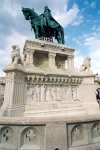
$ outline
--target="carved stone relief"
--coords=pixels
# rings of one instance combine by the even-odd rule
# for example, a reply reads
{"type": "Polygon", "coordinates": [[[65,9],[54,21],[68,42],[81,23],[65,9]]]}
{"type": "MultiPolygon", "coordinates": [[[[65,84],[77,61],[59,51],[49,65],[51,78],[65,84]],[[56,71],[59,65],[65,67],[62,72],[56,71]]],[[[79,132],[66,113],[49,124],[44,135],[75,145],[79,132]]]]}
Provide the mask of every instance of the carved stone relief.
{"type": "Polygon", "coordinates": [[[78,99],[77,96],[77,86],[69,86],[59,85],[61,84],[57,85],[50,85],[44,84],[46,85],[42,84],[43,85],[38,84],[34,84],[28,83],[27,86],[27,98],[26,103],[42,102],[47,102],[60,101],[67,100],[76,101],[78,99]]]}
{"type": "Polygon", "coordinates": [[[33,149],[31,150],[36,150],[36,149],[40,150],[40,145],[39,147],[40,143],[40,136],[39,131],[35,128],[31,127],[27,127],[29,128],[26,128],[22,131],[20,140],[21,146],[20,144],[21,148],[21,149],[26,150],[31,149],[29,150],[33,149]]]}
{"type": "Polygon", "coordinates": [[[37,67],[43,67],[48,65],[48,59],[47,54],[43,53],[45,54],[35,53],[34,56],[34,65],[37,67]]]}
{"type": "Polygon", "coordinates": [[[9,127],[5,128],[2,132],[1,143],[9,144],[13,144],[14,134],[13,130],[9,127]]]}
{"type": "Polygon", "coordinates": [[[100,123],[97,123],[93,125],[92,132],[93,138],[93,142],[100,142],[100,123]]]}
{"type": "Polygon", "coordinates": [[[56,65],[58,69],[65,69],[65,58],[57,56],[55,60],[56,65]]]}
{"type": "Polygon", "coordinates": [[[84,139],[83,134],[83,132],[82,125],[78,125],[80,126],[75,126],[72,130],[71,136],[72,138],[72,145],[75,146],[80,145],[84,139]]]}
{"type": "Polygon", "coordinates": [[[0,84],[0,106],[2,106],[4,100],[4,96],[5,84],[0,84]]]}
{"type": "Polygon", "coordinates": [[[37,134],[36,136],[36,131],[32,129],[28,129],[25,133],[24,138],[24,143],[29,143],[27,144],[34,142],[32,141],[36,140],[37,134]]]}

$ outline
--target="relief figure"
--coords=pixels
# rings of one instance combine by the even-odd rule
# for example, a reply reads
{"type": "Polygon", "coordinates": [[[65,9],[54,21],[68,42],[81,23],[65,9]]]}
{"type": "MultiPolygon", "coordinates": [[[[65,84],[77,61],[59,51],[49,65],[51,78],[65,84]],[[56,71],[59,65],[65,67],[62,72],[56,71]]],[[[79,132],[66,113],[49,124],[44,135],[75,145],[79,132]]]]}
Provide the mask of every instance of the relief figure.
{"type": "Polygon", "coordinates": [[[51,91],[50,87],[47,87],[46,90],[46,101],[49,102],[51,101],[51,91]]]}
{"type": "Polygon", "coordinates": [[[41,90],[41,97],[40,101],[43,102],[45,101],[45,96],[46,86],[44,85],[42,85],[41,90]]]}
{"type": "Polygon", "coordinates": [[[29,102],[33,101],[34,93],[33,86],[34,85],[30,84],[27,94],[27,101],[29,102]]]}
{"type": "Polygon", "coordinates": [[[34,87],[34,93],[33,100],[34,102],[38,102],[38,95],[36,87],[34,87]]]}
{"type": "Polygon", "coordinates": [[[56,86],[53,85],[52,90],[52,100],[55,101],[57,100],[57,91],[56,86]]]}
{"type": "Polygon", "coordinates": [[[65,100],[66,96],[66,89],[63,85],[61,88],[62,96],[62,100],[65,100]]]}
{"type": "Polygon", "coordinates": [[[57,101],[61,101],[62,95],[61,91],[61,87],[62,86],[58,85],[57,90],[57,101]]]}

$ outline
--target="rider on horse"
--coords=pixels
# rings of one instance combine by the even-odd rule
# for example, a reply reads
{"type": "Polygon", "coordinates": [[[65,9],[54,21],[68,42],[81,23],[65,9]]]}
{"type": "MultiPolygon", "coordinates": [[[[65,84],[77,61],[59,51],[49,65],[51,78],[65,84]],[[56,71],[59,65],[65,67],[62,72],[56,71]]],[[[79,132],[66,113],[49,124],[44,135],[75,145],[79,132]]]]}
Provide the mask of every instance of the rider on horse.
{"type": "Polygon", "coordinates": [[[46,18],[47,26],[50,26],[52,28],[57,28],[59,25],[57,21],[52,17],[50,9],[49,10],[48,6],[45,6],[44,9],[44,13],[43,13],[45,20],[46,18]]]}
{"type": "Polygon", "coordinates": [[[30,20],[28,21],[30,22],[35,34],[35,37],[36,39],[44,37],[43,38],[44,40],[44,38],[48,40],[50,39],[54,39],[52,38],[55,37],[55,39],[59,42],[57,43],[64,44],[64,31],[62,26],[52,17],[50,9],[49,10],[48,6],[45,6],[44,9],[44,13],[40,15],[38,15],[33,9],[27,8],[23,8],[22,6],[22,11],[24,16],[26,20],[30,20]]]}

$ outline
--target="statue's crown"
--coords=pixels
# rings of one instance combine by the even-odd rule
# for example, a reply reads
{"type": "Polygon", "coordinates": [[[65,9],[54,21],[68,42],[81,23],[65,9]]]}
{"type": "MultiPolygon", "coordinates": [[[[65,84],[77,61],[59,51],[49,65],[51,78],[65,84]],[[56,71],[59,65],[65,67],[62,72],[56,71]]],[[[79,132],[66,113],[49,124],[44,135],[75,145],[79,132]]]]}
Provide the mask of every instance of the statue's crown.
{"type": "Polygon", "coordinates": [[[44,10],[48,10],[47,9],[49,10],[48,6],[46,5],[44,8],[44,10]]]}

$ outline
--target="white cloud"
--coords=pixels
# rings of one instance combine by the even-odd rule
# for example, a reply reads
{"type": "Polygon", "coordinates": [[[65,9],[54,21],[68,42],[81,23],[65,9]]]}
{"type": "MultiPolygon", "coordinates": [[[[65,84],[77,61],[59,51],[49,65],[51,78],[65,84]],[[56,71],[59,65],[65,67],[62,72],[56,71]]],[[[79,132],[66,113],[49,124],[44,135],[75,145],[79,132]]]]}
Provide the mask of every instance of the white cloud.
{"type": "Polygon", "coordinates": [[[3,12],[4,11],[6,13],[8,13],[14,17],[16,17],[20,11],[20,5],[18,5],[18,4],[13,2],[12,4],[10,0],[4,0],[3,7],[1,8],[3,12]]]}
{"type": "Polygon", "coordinates": [[[87,22],[91,22],[91,20],[87,20],[87,22]]]}
{"type": "Polygon", "coordinates": [[[78,45],[82,45],[82,43],[78,40],[76,42],[78,45]]]}
{"type": "Polygon", "coordinates": [[[82,16],[78,7],[75,3],[73,6],[73,7],[66,12],[66,6],[61,13],[61,11],[56,11],[56,15],[55,13],[54,17],[63,27],[65,27],[70,24],[75,25],[79,25],[83,20],[83,16],[82,16]]]}
{"type": "Polygon", "coordinates": [[[76,38],[71,39],[74,41],[76,41],[76,38]]]}
{"type": "Polygon", "coordinates": [[[96,29],[96,25],[93,25],[92,28],[92,30],[95,30],[96,29]]]}
{"type": "Polygon", "coordinates": [[[91,62],[92,69],[94,73],[99,73],[100,75],[100,47],[97,51],[97,49],[93,49],[95,50],[90,52],[91,62]]]}
{"type": "Polygon", "coordinates": [[[89,3],[90,2],[86,1],[85,0],[84,5],[88,5],[89,3]]]}
{"type": "Polygon", "coordinates": [[[89,55],[91,58],[91,69],[92,69],[94,73],[99,73],[100,75],[100,38],[98,37],[88,37],[90,38],[86,38],[85,41],[84,45],[88,47],[89,51],[89,55]]]}
{"type": "Polygon", "coordinates": [[[99,9],[98,14],[100,14],[100,10],[99,9]]]}
{"type": "Polygon", "coordinates": [[[97,30],[98,31],[100,32],[100,25],[97,30]]]}
{"type": "Polygon", "coordinates": [[[90,5],[91,8],[96,8],[96,2],[92,2],[90,5]]]}
{"type": "Polygon", "coordinates": [[[69,37],[65,35],[65,37],[64,35],[65,40],[69,37]]]}
{"type": "Polygon", "coordinates": [[[82,55],[78,52],[80,51],[76,51],[75,53],[74,64],[75,64],[74,67],[79,69],[83,62],[84,58],[85,57],[81,56],[82,55]]]}
{"type": "Polygon", "coordinates": [[[95,50],[95,51],[100,49],[100,39],[99,39],[95,37],[89,37],[91,38],[86,38],[85,41],[84,45],[88,46],[90,50],[95,50]]]}
{"type": "Polygon", "coordinates": [[[98,21],[99,20],[95,20],[93,21],[94,23],[98,21]]]}

